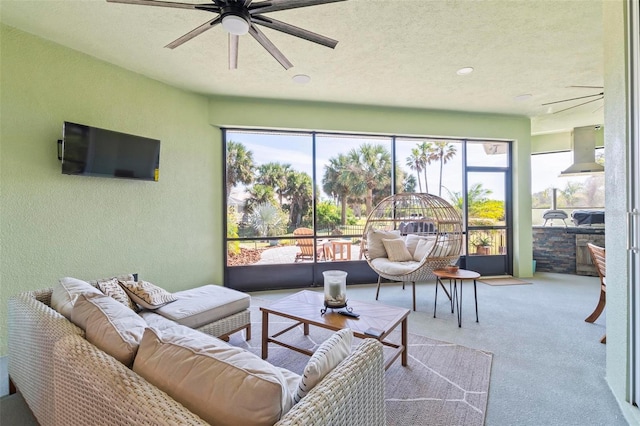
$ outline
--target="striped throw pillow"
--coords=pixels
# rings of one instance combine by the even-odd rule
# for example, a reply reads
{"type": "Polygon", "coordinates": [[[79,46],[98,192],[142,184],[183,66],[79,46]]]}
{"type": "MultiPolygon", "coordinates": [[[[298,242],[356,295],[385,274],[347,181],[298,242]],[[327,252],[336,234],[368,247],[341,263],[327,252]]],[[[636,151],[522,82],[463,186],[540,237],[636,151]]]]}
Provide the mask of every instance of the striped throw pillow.
{"type": "Polygon", "coordinates": [[[352,329],[346,328],[338,331],[319,346],[308,362],[303,372],[297,389],[294,395],[294,402],[297,403],[332,370],[350,354],[353,337],[352,329]]]}
{"type": "Polygon", "coordinates": [[[163,289],[149,282],[139,280],[141,281],[119,281],[119,285],[123,288],[130,298],[134,302],[146,309],[154,310],[178,299],[175,296],[163,289]]]}
{"type": "Polygon", "coordinates": [[[130,298],[124,290],[119,284],[119,279],[115,277],[110,279],[106,279],[96,280],[96,284],[99,289],[106,295],[111,297],[134,311],[137,310],[137,306],[130,298]]]}

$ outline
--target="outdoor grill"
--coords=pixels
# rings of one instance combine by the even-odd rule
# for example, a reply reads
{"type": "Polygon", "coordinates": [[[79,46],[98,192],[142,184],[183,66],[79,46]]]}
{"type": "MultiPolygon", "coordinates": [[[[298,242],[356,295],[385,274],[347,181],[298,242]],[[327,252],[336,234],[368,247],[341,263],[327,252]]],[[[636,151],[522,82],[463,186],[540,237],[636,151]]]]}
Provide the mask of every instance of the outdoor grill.
{"type": "Polygon", "coordinates": [[[572,219],[573,223],[577,226],[603,226],[605,222],[605,210],[576,210],[572,212],[572,219]]]}
{"type": "Polygon", "coordinates": [[[564,220],[568,218],[568,217],[567,213],[565,211],[561,210],[555,210],[553,209],[545,211],[545,212],[542,217],[545,219],[543,226],[546,226],[548,220],[560,219],[563,220],[565,227],[567,227],[566,221],[564,220]]]}

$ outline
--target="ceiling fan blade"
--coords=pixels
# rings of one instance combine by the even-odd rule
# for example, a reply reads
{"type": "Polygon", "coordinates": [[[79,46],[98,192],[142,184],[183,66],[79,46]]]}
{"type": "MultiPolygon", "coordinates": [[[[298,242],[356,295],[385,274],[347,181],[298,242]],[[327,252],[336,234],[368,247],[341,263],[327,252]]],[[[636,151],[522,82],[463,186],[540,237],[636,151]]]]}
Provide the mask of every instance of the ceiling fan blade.
{"type": "Polygon", "coordinates": [[[594,99],[578,104],[555,112],[552,114],[555,114],[569,110],[584,105],[600,100],[604,98],[604,96],[601,97],[596,99],[594,99]]]}
{"type": "Polygon", "coordinates": [[[234,35],[229,33],[229,70],[237,69],[238,61],[238,57],[239,37],[238,35],[234,35]]]}
{"type": "Polygon", "coordinates": [[[179,46],[195,37],[212,28],[221,22],[221,16],[219,16],[205,23],[168,44],[164,47],[168,48],[173,49],[179,46]]]}
{"type": "Polygon", "coordinates": [[[252,0],[241,0],[245,7],[249,7],[252,2],[252,0]]]}
{"type": "Polygon", "coordinates": [[[345,0],[271,0],[269,1],[265,1],[252,4],[249,8],[249,12],[251,15],[271,12],[317,5],[342,1],[347,1],[345,0]]]}
{"type": "Polygon", "coordinates": [[[151,0],[107,0],[107,2],[126,4],[130,4],[152,6],[167,7],[171,8],[194,9],[202,9],[211,10],[211,8],[217,8],[219,11],[219,7],[211,5],[211,6],[206,5],[202,4],[194,4],[171,2],[167,1],[151,0]]]}
{"type": "Polygon", "coordinates": [[[249,28],[249,33],[287,70],[293,66],[282,53],[255,25],[251,24],[249,28]]]}
{"type": "Polygon", "coordinates": [[[260,15],[252,15],[251,19],[253,23],[265,26],[300,38],[323,45],[334,49],[338,42],[338,41],[315,33],[278,20],[260,15]]]}
{"type": "Polygon", "coordinates": [[[584,99],[599,96],[603,96],[605,92],[601,92],[601,93],[590,95],[583,96],[579,97],[571,98],[566,99],[542,104],[543,106],[548,105],[565,102],[575,100],[584,99]]]}

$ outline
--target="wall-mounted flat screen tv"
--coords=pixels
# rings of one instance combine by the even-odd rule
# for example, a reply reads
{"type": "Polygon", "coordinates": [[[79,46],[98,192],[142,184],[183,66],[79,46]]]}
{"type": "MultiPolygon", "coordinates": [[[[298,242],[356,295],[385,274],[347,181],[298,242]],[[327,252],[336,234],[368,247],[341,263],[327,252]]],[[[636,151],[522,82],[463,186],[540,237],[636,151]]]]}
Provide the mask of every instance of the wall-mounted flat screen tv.
{"type": "Polygon", "coordinates": [[[63,129],[62,156],[62,174],[123,178],[158,181],[159,173],[159,164],[160,144],[159,140],[112,131],[65,121],[63,129]]]}

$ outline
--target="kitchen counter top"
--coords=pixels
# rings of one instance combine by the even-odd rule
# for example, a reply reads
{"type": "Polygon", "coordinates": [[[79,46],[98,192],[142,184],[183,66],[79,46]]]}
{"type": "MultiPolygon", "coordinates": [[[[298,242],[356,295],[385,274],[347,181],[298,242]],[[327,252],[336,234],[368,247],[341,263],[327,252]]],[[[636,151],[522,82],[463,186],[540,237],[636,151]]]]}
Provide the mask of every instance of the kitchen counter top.
{"type": "Polygon", "coordinates": [[[587,227],[579,226],[581,227],[571,226],[566,227],[562,226],[533,226],[534,229],[542,229],[547,230],[550,232],[564,232],[568,234],[605,234],[605,227],[587,227]]]}

